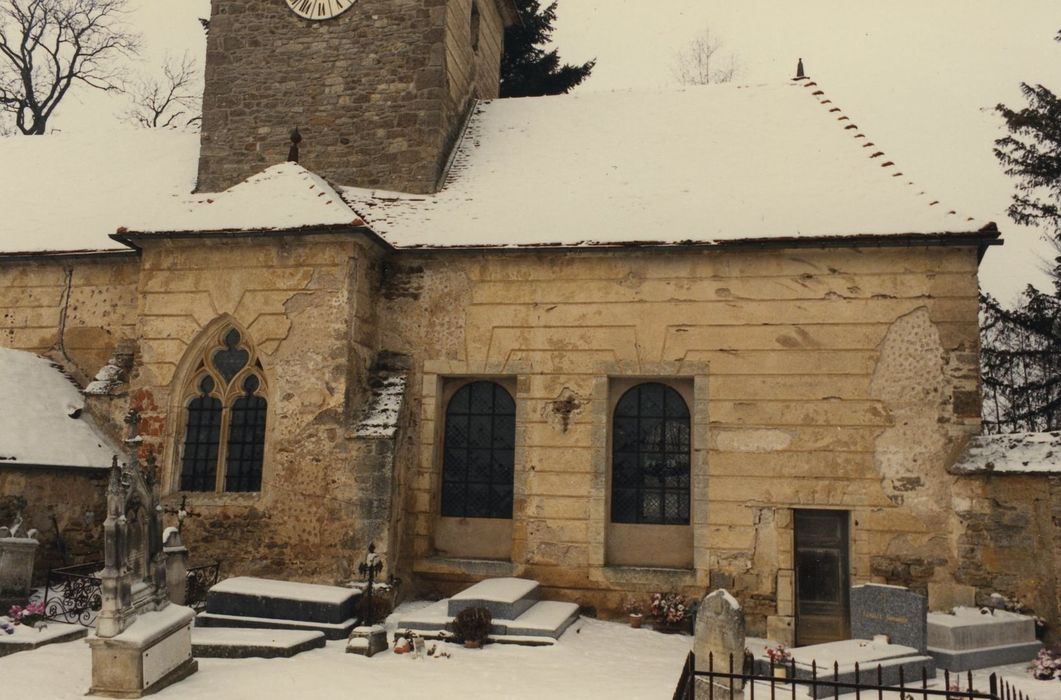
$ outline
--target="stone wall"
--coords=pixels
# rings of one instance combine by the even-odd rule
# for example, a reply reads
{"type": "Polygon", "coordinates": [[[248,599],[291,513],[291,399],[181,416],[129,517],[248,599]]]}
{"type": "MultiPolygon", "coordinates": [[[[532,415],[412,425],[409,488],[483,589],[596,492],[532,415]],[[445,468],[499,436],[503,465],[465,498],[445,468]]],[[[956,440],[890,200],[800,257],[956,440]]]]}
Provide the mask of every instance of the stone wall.
{"type": "Polygon", "coordinates": [[[1030,610],[1046,619],[1051,640],[1061,640],[1061,476],[1001,474],[961,477],[961,488],[953,500],[955,514],[960,522],[957,538],[960,560],[953,576],[956,582],[974,589],[977,604],[986,604],[992,593],[999,593],[1012,600],[1018,600],[1030,610]]]}
{"type": "Polygon", "coordinates": [[[0,464],[0,523],[10,524],[18,511],[22,510],[24,517],[23,532],[33,528],[38,530],[39,546],[34,564],[34,585],[43,585],[50,569],[68,565],[99,561],[103,559],[102,526],[106,515],[105,496],[108,480],[108,469],[56,469],[41,467],[0,464]]]}
{"type": "Polygon", "coordinates": [[[213,0],[207,54],[198,190],[219,191],[287,158],[290,132],[296,125],[304,137],[300,162],[313,171],[337,183],[421,193],[434,191],[476,85],[484,98],[496,95],[496,87],[485,89],[496,74],[500,53],[500,23],[493,0],[480,1],[482,39],[478,57],[469,48],[471,0],[360,0],[337,18],[319,22],[300,19],[281,0],[213,0]]]}
{"type": "Polygon", "coordinates": [[[325,235],[284,238],[211,240],[208,246],[199,241],[143,242],[143,269],[140,280],[140,360],[131,380],[130,395],[142,418],[143,449],[159,452],[166,504],[173,507],[184,494],[178,494],[184,391],[206,346],[227,323],[235,323],[257,351],[268,390],[268,435],[261,493],[187,493],[187,504],[193,515],[185,522],[184,539],[196,559],[222,559],[224,571],[334,582],[350,575],[351,565],[371,539],[386,553],[391,481],[374,479],[376,443],[358,440],[351,430],[366,396],[365,375],[374,358],[375,311],[369,295],[377,287],[377,253],[374,245],[351,237],[325,235]],[[361,525],[370,520],[377,524],[371,529],[361,525]]]}
{"type": "Polygon", "coordinates": [[[0,345],[45,355],[61,363],[72,376],[84,385],[111,357],[120,342],[134,339],[136,322],[136,288],[140,261],[131,254],[94,256],[22,258],[18,257],[0,258],[0,345]]]}
{"type": "Polygon", "coordinates": [[[446,592],[480,576],[510,574],[536,577],[556,596],[615,610],[628,592],[675,589],[698,594],[708,585],[726,585],[745,602],[752,634],[791,629],[793,600],[792,508],[839,508],[851,511],[853,582],[893,580],[892,572],[879,567],[879,557],[925,560],[925,580],[944,579],[958,558],[950,521],[940,504],[954,482],[945,469],[979,424],[977,394],[976,253],[972,249],[512,253],[403,255],[383,287],[381,347],[413,356],[419,375],[409,396],[417,445],[402,445],[397,462],[407,470],[405,561],[424,587],[446,592]],[[694,471],[692,569],[611,565],[607,559],[609,394],[616,381],[634,376],[693,384],[694,471]],[[459,552],[439,552],[435,547],[440,465],[438,426],[442,412],[439,389],[446,377],[517,377],[515,506],[511,561],[465,561],[459,552]]]}

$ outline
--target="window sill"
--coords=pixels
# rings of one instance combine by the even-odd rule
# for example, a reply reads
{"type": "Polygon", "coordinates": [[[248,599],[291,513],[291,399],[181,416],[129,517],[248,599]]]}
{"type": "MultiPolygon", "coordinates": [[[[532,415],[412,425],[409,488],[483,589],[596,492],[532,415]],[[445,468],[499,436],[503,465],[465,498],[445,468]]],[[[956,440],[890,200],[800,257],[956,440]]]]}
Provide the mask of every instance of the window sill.
{"type": "Polygon", "coordinates": [[[486,577],[509,577],[514,575],[516,567],[511,561],[480,559],[445,557],[432,557],[414,560],[413,568],[416,573],[435,574],[461,574],[486,577]]]}
{"type": "Polygon", "coordinates": [[[697,572],[693,569],[685,569],[644,566],[606,566],[600,569],[602,577],[605,581],[616,584],[641,584],[667,588],[674,588],[697,585],[697,572]]]}

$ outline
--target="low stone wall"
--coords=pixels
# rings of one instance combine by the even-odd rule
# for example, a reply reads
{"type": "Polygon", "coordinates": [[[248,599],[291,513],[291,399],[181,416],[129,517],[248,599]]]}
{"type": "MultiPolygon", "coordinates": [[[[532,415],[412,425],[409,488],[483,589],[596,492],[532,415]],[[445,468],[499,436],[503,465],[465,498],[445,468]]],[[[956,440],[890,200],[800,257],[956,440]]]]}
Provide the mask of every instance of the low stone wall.
{"type": "Polygon", "coordinates": [[[955,511],[963,529],[958,538],[959,564],[954,576],[958,582],[976,588],[976,603],[985,604],[992,592],[1023,603],[1029,611],[1048,620],[1048,641],[1061,640],[1061,474],[1039,474],[989,474],[964,476],[962,485],[970,496],[955,497],[955,511]]]}
{"type": "Polygon", "coordinates": [[[11,523],[20,508],[24,516],[23,531],[36,528],[40,544],[36,555],[33,580],[34,585],[44,585],[49,569],[71,564],[100,560],[103,556],[102,525],[105,515],[105,498],[107,483],[107,469],[66,469],[24,465],[0,464],[0,522],[11,523]]]}

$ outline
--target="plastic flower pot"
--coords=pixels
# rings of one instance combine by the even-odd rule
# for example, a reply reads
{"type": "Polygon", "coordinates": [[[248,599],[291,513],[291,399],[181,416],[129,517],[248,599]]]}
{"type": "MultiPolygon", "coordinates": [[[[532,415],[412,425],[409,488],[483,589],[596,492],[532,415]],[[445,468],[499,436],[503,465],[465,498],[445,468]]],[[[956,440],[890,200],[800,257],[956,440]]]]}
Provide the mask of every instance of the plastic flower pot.
{"type": "Polygon", "coordinates": [[[629,616],[629,621],[630,627],[636,629],[641,628],[642,620],[644,615],[637,613],[630,613],[629,616]]]}

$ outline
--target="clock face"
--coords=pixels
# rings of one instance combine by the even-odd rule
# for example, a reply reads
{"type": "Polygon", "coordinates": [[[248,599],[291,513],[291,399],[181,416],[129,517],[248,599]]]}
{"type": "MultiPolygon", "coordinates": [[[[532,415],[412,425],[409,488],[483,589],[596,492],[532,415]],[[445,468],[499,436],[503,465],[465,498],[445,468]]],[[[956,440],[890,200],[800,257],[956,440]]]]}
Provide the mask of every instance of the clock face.
{"type": "Polygon", "coordinates": [[[334,18],[354,5],[357,0],[285,0],[290,9],[298,15],[306,19],[315,20],[323,20],[334,18]]]}

